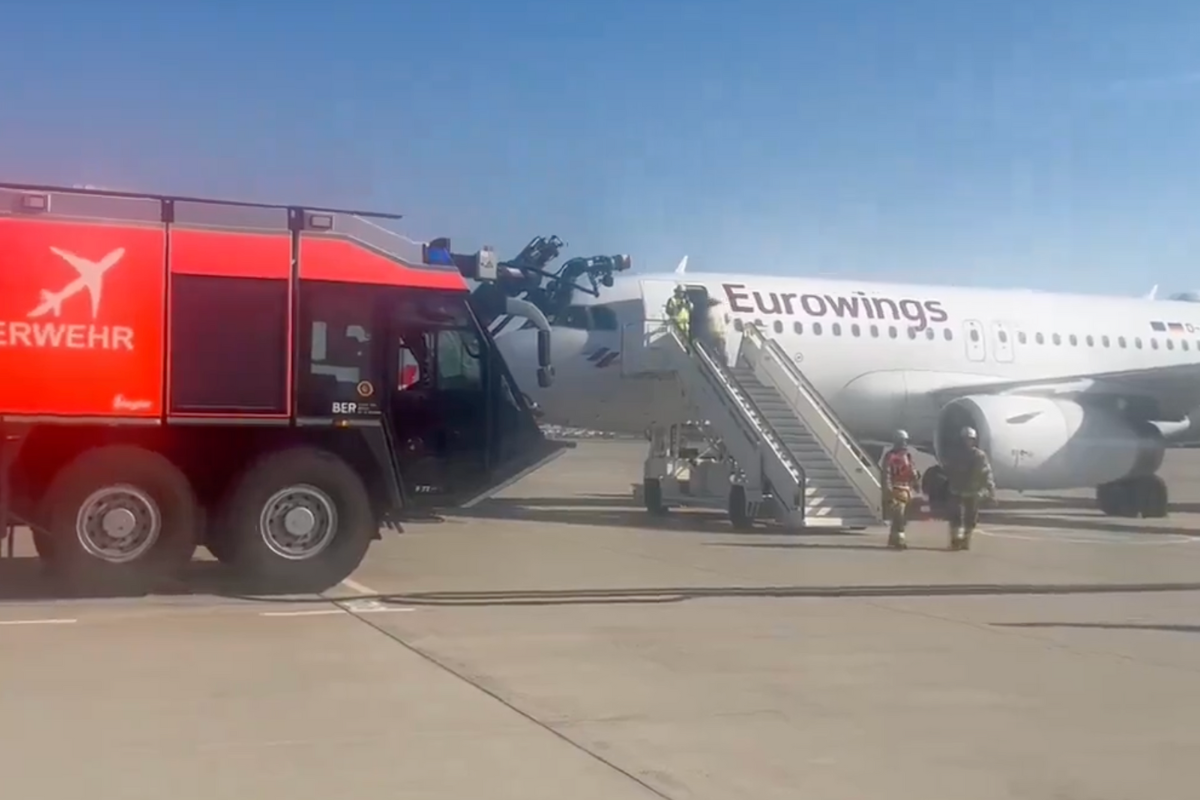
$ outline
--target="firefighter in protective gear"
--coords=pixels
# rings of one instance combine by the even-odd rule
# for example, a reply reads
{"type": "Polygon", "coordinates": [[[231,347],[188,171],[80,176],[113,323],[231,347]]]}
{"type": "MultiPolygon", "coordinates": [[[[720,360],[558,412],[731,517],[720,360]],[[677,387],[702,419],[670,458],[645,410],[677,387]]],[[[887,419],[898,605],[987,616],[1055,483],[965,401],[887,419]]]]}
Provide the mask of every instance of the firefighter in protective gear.
{"type": "Polygon", "coordinates": [[[950,498],[949,521],[951,550],[969,550],[971,536],[977,524],[980,503],[986,498],[989,502],[995,498],[995,486],[992,468],[986,453],[978,446],[978,435],[973,427],[964,427],[961,432],[961,445],[949,453],[943,467],[949,486],[950,498]]]}
{"type": "Polygon", "coordinates": [[[690,343],[690,301],[683,286],[677,285],[672,297],[666,302],[666,311],[667,317],[683,338],[685,343],[690,343]]]}
{"type": "Polygon", "coordinates": [[[909,439],[906,431],[898,430],[895,436],[893,447],[885,453],[881,464],[884,510],[890,526],[888,547],[895,549],[905,549],[907,545],[905,535],[908,509],[919,484],[919,476],[909,445],[909,439]]]}

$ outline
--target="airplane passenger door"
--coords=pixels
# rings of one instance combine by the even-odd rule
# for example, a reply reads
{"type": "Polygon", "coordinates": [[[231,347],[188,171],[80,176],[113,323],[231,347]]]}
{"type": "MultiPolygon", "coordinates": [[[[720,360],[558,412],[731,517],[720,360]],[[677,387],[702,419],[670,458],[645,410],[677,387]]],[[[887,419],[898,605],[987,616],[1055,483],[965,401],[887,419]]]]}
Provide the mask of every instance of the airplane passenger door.
{"type": "Polygon", "coordinates": [[[969,360],[977,362],[985,361],[986,349],[984,325],[979,320],[966,320],[963,325],[966,351],[969,360]]]}
{"type": "Polygon", "coordinates": [[[629,376],[664,371],[666,363],[663,352],[652,345],[667,332],[666,304],[673,294],[677,283],[670,280],[647,279],[639,281],[643,308],[640,320],[630,322],[622,328],[621,363],[623,375],[629,376]]]}
{"type": "Polygon", "coordinates": [[[1006,323],[999,321],[992,321],[992,350],[994,359],[998,362],[1009,363],[1014,360],[1014,352],[1013,331],[1006,323]]]}

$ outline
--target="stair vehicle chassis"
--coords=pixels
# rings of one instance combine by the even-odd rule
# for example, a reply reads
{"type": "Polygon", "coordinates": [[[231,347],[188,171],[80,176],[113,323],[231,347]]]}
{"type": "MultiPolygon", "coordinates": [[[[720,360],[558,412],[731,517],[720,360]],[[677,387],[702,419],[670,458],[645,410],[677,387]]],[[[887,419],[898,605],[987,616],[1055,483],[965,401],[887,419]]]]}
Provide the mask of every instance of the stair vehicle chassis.
{"type": "MultiPolygon", "coordinates": [[[[353,212],[0,183],[0,536],[19,524],[31,527],[39,556],[54,574],[76,584],[152,585],[175,576],[202,545],[238,577],[274,591],[316,591],[335,585],[353,572],[381,531],[417,508],[470,505],[562,453],[568,444],[547,440],[473,307],[463,269],[401,259],[400,238],[353,212]]],[[[476,279],[486,279],[487,257],[481,255],[476,279]]]]}
{"type": "Polygon", "coordinates": [[[777,514],[773,497],[759,488],[745,485],[745,477],[722,444],[718,434],[706,423],[688,422],[667,426],[656,426],[649,432],[650,450],[645,462],[643,482],[633,486],[635,502],[642,504],[652,516],[663,516],[672,508],[700,508],[725,511],[733,527],[740,530],[750,529],[758,518],[775,519],[777,514]]]}

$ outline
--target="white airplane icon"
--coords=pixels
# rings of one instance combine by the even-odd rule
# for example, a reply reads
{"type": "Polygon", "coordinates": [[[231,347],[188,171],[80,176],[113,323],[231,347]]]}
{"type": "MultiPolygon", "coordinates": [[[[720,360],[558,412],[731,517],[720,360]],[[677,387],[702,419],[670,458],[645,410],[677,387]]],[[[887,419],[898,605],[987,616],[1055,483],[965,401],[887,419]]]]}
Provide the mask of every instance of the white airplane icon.
{"type": "Polygon", "coordinates": [[[121,260],[125,253],[124,248],[116,248],[99,261],[93,261],[55,247],[49,249],[68,263],[79,273],[79,277],[68,284],[58,293],[41,290],[41,304],[27,315],[30,318],[40,317],[52,311],[55,317],[60,316],[63,301],[87,289],[90,295],[93,319],[97,316],[102,292],[104,273],[121,260]]]}

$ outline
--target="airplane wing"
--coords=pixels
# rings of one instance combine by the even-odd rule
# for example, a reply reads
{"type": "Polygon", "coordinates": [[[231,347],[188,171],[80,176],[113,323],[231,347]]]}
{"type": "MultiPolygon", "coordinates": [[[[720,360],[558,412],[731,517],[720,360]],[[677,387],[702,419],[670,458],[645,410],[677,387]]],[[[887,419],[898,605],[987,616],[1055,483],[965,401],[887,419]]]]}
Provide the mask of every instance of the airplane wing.
{"type": "Polygon", "coordinates": [[[1054,377],[1050,379],[988,382],[972,385],[959,385],[935,391],[935,395],[947,402],[955,398],[970,394],[1026,394],[1061,397],[1076,397],[1089,394],[1100,394],[1152,401],[1158,407],[1155,415],[1149,418],[1163,421],[1181,419],[1200,407],[1200,363],[1141,369],[1054,377]]]}

